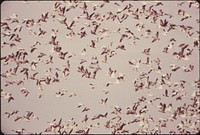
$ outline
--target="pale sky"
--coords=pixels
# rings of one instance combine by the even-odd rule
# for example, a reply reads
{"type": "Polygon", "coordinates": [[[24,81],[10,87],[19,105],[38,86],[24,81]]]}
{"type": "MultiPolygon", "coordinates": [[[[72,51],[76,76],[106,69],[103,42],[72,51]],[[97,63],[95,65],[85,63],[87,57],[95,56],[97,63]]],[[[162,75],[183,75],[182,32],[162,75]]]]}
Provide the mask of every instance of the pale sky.
{"type": "Polygon", "coordinates": [[[199,4],[194,1],[172,1],[168,2],[144,1],[113,1],[108,3],[101,1],[81,1],[76,3],[72,2],[54,1],[52,2],[48,1],[44,2],[38,1],[25,2],[19,1],[4,1],[1,5],[1,59],[1,90],[1,131],[6,134],[13,134],[17,130],[25,129],[23,133],[58,133],[59,128],[55,128],[55,130],[50,132],[44,132],[49,127],[54,127],[47,124],[55,119],[57,124],[61,118],[60,128],[60,132],[66,131],[68,133],[73,129],[72,134],[76,134],[78,130],[86,130],[90,128],[89,133],[100,133],[111,134],[124,123],[127,124],[120,130],[116,131],[116,133],[184,133],[199,133],[199,111],[199,79],[199,4]],[[30,62],[24,64],[20,63],[16,74],[13,74],[13,69],[17,67],[17,61],[22,60],[22,56],[18,59],[10,58],[7,62],[3,57],[8,57],[16,54],[17,51],[29,54],[24,58],[30,62]],[[92,74],[99,67],[95,78],[88,78],[77,70],[82,66],[92,74]],[[138,101],[140,102],[138,107],[135,113],[127,115],[128,107],[132,108],[138,101]],[[37,80],[44,80],[48,77],[51,78],[49,85],[42,81],[40,88],[37,84],[37,80]],[[175,52],[180,54],[183,47],[185,47],[183,54],[185,58],[176,58],[175,52]],[[14,99],[9,102],[5,97],[5,93],[11,93],[14,99]],[[28,121],[26,118],[28,110],[40,119],[37,119],[31,116],[28,121]],[[74,23],[70,30],[61,22],[65,19],[69,26],[74,20],[74,23]],[[108,113],[107,117],[92,120],[92,117],[108,113]],[[51,39],[54,35],[59,44],[55,45],[50,43],[51,39]],[[63,70],[67,67],[69,68],[69,75],[65,77],[63,70]],[[165,104],[166,108],[163,113],[159,110],[161,104],[165,104]],[[68,52],[64,59],[59,58],[61,52],[68,52]],[[62,90],[67,92],[61,97],[55,96],[62,90]],[[162,77],[168,74],[172,74],[169,79],[163,79],[164,85],[162,81],[162,77]],[[165,27],[160,26],[160,20],[168,22],[165,27]],[[29,94],[25,97],[21,90],[23,89],[28,90],[29,94]],[[47,12],[49,17],[42,21],[37,21],[43,17],[47,12]],[[179,69],[172,71],[171,64],[175,64],[179,69]],[[58,75],[59,82],[53,82],[56,72],[58,75]],[[96,35],[91,33],[96,25],[99,25],[96,31],[96,35]],[[60,52],[53,51],[53,47],[61,47],[60,52]],[[108,75],[109,69],[117,71],[110,76],[108,75]],[[158,31],[158,40],[152,43],[153,39],[158,31]],[[28,79],[22,70],[28,68],[28,79]],[[87,19],[85,11],[92,15],[91,19],[87,19]],[[15,110],[19,111],[15,114],[9,116],[6,112],[11,113],[15,110]],[[148,88],[148,81],[156,83],[148,88]],[[18,85],[15,83],[21,79],[24,83],[18,85]],[[137,91],[136,89],[137,85],[145,85],[137,91]],[[86,114],[89,120],[82,122],[86,114]],[[107,102],[103,105],[101,101],[107,98],[107,102]],[[172,118],[174,113],[177,113],[176,120],[172,118]],[[120,42],[122,35],[128,36],[120,42]],[[36,67],[30,65],[33,62],[37,62],[36,67]],[[109,128],[105,126],[107,122],[111,122],[109,128]],[[85,31],[86,36],[81,38],[81,34],[85,31]],[[91,47],[92,41],[95,42],[95,48],[91,47]],[[47,64],[52,55],[52,63],[47,64]],[[122,75],[124,75],[122,80],[116,79],[122,75]],[[86,106],[90,110],[82,112],[86,106]],[[149,54],[142,51],[150,49],[149,54]],[[115,107],[119,107],[121,111],[117,112],[115,107]],[[175,29],[168,30],[173,24],[175,29]],[[29,78],[36,73],[35,79],[29,78]],[[85,105],[79,108],[77,108],[80,103],[85,105]],[[109,52],[102,54],[105,48],[109,52]],[[18,37],[21,38],[21,42],[16,41],[18,37]],[[163,52],[164,48],[168,49],[167,53],[163,52]],[[45,55],[40,58],[37,57],[43,53],[45,55]],[[147,99],[144,101],[139,101],[143,97],[147,99]],[[145,64],[149,57],[149,65],[145,64]],[[41,30],[46,33],[39,35],[41,30]],[[18,116],[23,118],[15,121],[18,116]],[[119,49],[123,44],[125,49],[119,49]],[[156,64],[159,58],[161,64],[156,64]],[[66,10],[62,16],[62,9],[66,10]],[[153,24],[153,17],[157,18],[153,24]],[[126,18],[123,22],[118,22],[124,18],[126,18]],[[104,62],[107,54],[107,63],[104,62]],[[57,30],[56,35],[52,30],[57,30]],[[15,44],[15,46],[10,47],[10,44],[15,44]],[[173,37],[176,41],[170,41],[173,37]],[[183,114],[180,113],[180,107],[183,112],[183,114]],[[139,122],[131,122],[136,119],[139,122]],[[30,52],[33,47],[37,48],[30,52]],[[69,61],[70,67],[66,66],[69,61]],[[168,96],[164,95],[167,90],[168,96]],[[135,19],[138,14],[139,19],[135,19]],[[197,45],[193,44],[197,40],[197,45]],[[81,65],[80,61],[85,61],[81,65]],[[136,71],[138,63],[140,65],[136,71]],[[152,32],[147,33],[148,29],[152,32]],[[33,45],[38,41],[39,44],[33,45]],[[177,100],[178,96],[182,99],[177,100]],[[86,3],[86,9],[83,8],[86,3]],[[42,97],[38,98],[41,93],[42,97]],[[160,66],[161,70],[157,70],[160,66]],[[198,99],[196,103],[194,99],[198,99]]]}

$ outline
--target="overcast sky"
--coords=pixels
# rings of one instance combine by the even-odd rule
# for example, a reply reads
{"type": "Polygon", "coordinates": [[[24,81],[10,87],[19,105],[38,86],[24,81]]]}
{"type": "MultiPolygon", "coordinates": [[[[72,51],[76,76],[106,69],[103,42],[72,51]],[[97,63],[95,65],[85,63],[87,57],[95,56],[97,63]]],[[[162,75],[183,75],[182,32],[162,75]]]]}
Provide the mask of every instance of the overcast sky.
{"type": "Polygon", "coordinates": [[[72,133],[90,128],[89,133],[111,133],[124,123],[126,124],[122,130],[118,130],[117,133],[125,132],[132,133],[188,133],[186,132],[195,133],[199,132],[199,92],[198,94],[199,80],[199,6],[198,2],[180,1],[160,2],[138,1],[133,2],[129,1],[113,1],[108,3],[101,1],[90,2],[92,1],[74,3],[59,1],[47,2],[35,1],[28,2],[18,1],[4,1],[1,5],[1,86],[2,91],[1,94],[11,93],[14,100],[8,101],[5,96],[1,96],[1,130],[5,133],[15,133],[16,130],[24,128],[24,133],[58,133],[58,128],[51,132],[44,132],[50,126],[47,122],[52,122],[56,119],[55,123],[62,119],[60,132],[64,131],[68,132],[73,129],[72,133]],[[30,62],[24,64],[20,63],[16,74],[13,74],[13,69],[17,67],[17,62],[23,58],[9,58],[10,56],[15,55],[17,51],[29,54],[24,58],[30,62]],[[95,70],[97,70],[95,78],[83,76],[84,73],[78,72],[78,67],[82,67],[93,75],[95,70]],[[137,102],[140,102],[135,114],[131,114],[127,115],[128,107],[132,108],[137,102]],[[26,122],[27,111],[31,111],[38,119],[31,118],[26,122]],[[51,79],[49,85],[42,81],[41,86],[37,85],[37,80],[45,80],[47,77],[51,79]],[[108,113],[107,117],[91,120],[95,116],[108,113]],[[6,112],[12,113],[15,109],[19,111],[8,118],[6,112]],[[163,112],[160,112],[161,104],[165,104],[167,109],[163,112]],[[64,60],[59,57],[61,52],[67,52],[64,60]],[[58,92],[67,91],[63,96],[57,98],[58,92]],[[74,21],[70,30],[63,22],[65,18],[68,26],[74,21]],[[55,40],[58,44],[51,44],[52,36],[56,36],[55,40]],[[179,69],[172,71],[171,64],[175,64],[179,69]],[[165,27],[159,25],[161,21],[168,21],[165,27]],[[22,70],[28,68],[28,79],[22,70]],[[30,93],[26,96],[22,93],[22,89],[26,90],[30,93]],[[96,25],[99,25],[94,35],[90,32],[94,30],[96,25]],[[169,79],[161,79],[168,74],[172,74],[169,79]],[[109,76],[109,69],[117,72],[109,76]],[[148,88],[148,81],[156,82],[148,88]],[[82,122],[86,114],[89,118],[86,122],[82,122]],[[53,82],[58,73],[59,82],[53,82]],[[55,51],[54,47],[61,47],[61,51],[55,51]],[[110,128],[105,127],[106,123],[110,121],[110,128]],[[47,13],[47,18],[43,21],[41,18],[47,13]],[[152,42],[158,32],[158,39],[154,42],[152,42]],[[91,15],[91,19],[86,19],[87,13],[91,15]],[[103,105],[101,101],[107,98],[107,102],[103,105]],[[70,70],[64,74],[63,72],[66,67],[70,70]],[[22,80],[24,83],[17,85],[18,80],[22,80]],[[86,106],[90,110],[82,112],[86,106]],[[36,73],[35,79],[31,79],[31,76],[36,73]],[[173,24],[175,29],[168,30],[173,24]],[[149,59],[149,65],[145,64],[148,57],[149,59]],[[180,113],[178,108],[182,108],[183,114],[180,113]],[[176,119],[171,118],[177,112],[176,119]],[[19,116],[23,118],[16,121],[14,121],[19,116]],[[183,57],[180,57],[181,50],[183,50],[183,57]],[[84,106],[77,108],[81,102],[84,106]],[[120,41],[122,34],[126,36],[120,41]],[[121,111],[117,112],[117,107],[121,108],[121,111]],[[139,121],[131,123],[135,118],[139,121]],[[87,32],[82,38],[80,35],[87,32]],[[10,59],[7,62],[3,57],[10,59]],[[195,98],[198,100],[194,106],[195,98]],[[144,101],[138,100],[145,97],[144,101]],[[48,63],[52,56],[52,62],[48,63]],[[61,9],[65,10],[63,15],[61,9]],[[44,54],[41,58],[37,56],[44,54]],[[167,53],[162,50],[167,49],[167,53]],[[36,62],[36,67],[32,64],[36,62]],[[22,40],[17,41],[18,37],[22,40]],[[119,80],[120,76],[124,79],[119,80]],[[91,47],[94,41],[94,47],[91,47]],[[15,82],[10,85],[9,82],[15,82]],[[167,90],[168,96],[165,95],[167,90]],[[87,5],[85,9],[83,5],[87,5]],[[160,59],[160,63],[156,62],[160,59]],[[137,89],[142,83],[143,85],[137,89]],[[172,107],[170,111],[170,103],[172,107]],[[142,111],[147,111],[141,114],[142,111]],[[166,124],[166,126],[160,126],[166,124]]]}

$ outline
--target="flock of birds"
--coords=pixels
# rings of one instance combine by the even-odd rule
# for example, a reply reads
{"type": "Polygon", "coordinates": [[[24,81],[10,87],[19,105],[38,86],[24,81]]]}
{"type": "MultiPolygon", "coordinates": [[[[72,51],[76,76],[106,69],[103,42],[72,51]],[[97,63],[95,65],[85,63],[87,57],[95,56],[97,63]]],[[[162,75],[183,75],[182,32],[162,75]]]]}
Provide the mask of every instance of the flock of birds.
{"type": "MultiPolygon", "coordinates": [[[[189,10],[199,10],[199,4],[195,1],[176,2],[175,9],[173,14],[166,12],[163,7],[169,2],[150,2],[112,1],[105,0],[100,2],[78,1],[62,1],[54,2],[52,10],[43,13],[37,18],[33,18],[19,19],[20,15],[14,14],[8,18],[1,19],[1,52],[3,52],[1,56],[1,95],[2,103],[7,105],[14,104],[18,98],[15,93],[19,93],[27,99],[33,94],[37,93],[37,101],[46,98],[44,93],[50,89],[52,85],[57,84],[59,90],[54,93],[55,99],[50,100],[64,99],[66,95],[71,101],[74,97],[78,97],[82,96],[76,90],[69,90],[65,84],[71,77],[76,76],[78,83],[83,83],[88,82],[88,86],[93,91],[101,91],[100,97],[100,101],[95,101],[91,100],[92,104],[97,103],[104,107],[108,106],[112,109],[93,115],[89,113],[96,109],[88,106],[84,102],[80,103],[78,101],[75,111],[79,111],[83,119],[77,120],[75,116],[68,120],[58,116],[45,123],[48,125],[41,132],[29,131],[25,128],[17,129],[13,129],[8,132],[19,134],[43,134],[47,133],[62,134],[85,134],[96,133],[95,129],[105,130],[112,134],[166,133],[173,134],[177,133],[182,134],[194,134],[200,131],[199,107],[200,87],[200,78],[190,78],[190,75],[194,75],[199,74],[199,70],[195,65],[198,60],[199,46],[199,30],[190,25],[189,21],[194,21],[198,26],[200,21],[198,17],[188,14],[189,10]],[[124,92],[120,98],[122,103],[127,94],[132,95],[134,99],[131,105],[113,105],[111,100],[114,88],[116,88],[130,81],[129,86],[120,88],[122,92],[125,89],[130,89],[129,93],[124,92]],[[37,40],[31,45],[23,45],[23,32],[30,33],[27,36],[37,40]],[[79,41],[79,43],[75,43],[69,47],[78,46],[81,51],[75,51],[66,48],[66,44],[73,41],[79,41]],[[122,72],[113,65],[114,59],[118,59],[118,65],[126,68],[128,72],[122,72]],[[109,81],[102,85],[103,89],[98,90],[98,82],[103,82],[108,79],[109,81]],[[28,88],[24,85],[34,82],[35,88],[28,88]],[[112,25],[110,29],[105,27],[107,22],[112,25]],[[183,38],[188,38],[188,43],[182,42],[183,38]],[[159,115],[164,117],[154,118],[154,113],[159,115]],[[81,14],[77,16],[69,15],[76,12],[81,14]],[[176,74],[185,74],[177,79],[176,74]],[[8,90],[20,87],[19,91],[15,90],[10,91],[8,90]],[[173,129],[168,126],[174,122],[173,129]],[[114,8],[109,10],[105,7],[109,6],[114,8]],[[167,63],[168,59],[175,63],[167,63]],[[184,10],[183,6],[187,6],[187,10],[184,10]],[[134,3],[141,4],[135,7],[134,3]],[[180,36],[172,33],[181,33],[180,36]],[[98,79],[102,76],[107,79],[98,79]],[[62,29],[57,29],[58,24],[62,29]],[[172,19],[178,19],[175,23],[172,19]],[[33,89],[39,89],[38,93],[33,89]],[[154,55],[155,51],[160,52],[154,55]],[[49,27],[44,26],[49,23],[49,27]],[[129,28],[128,23],[132,24],[129,28]],[[138,127],[136,130],[132,127],[138,127]],[[85,126],[78,126],[81,124],[85,126]]],[[[14,118],[14,122],[18,123],[23,120],[29,122],[34,120],[38,121],[39,127],[41,118],[33,111],[28,110],[24,113],[19,114],[20,110],[15,109],[11,111],[2,110],[2,115],[3,119],[14,118]]],[[[26,1],[25,4],[30,4],[33,2],[26,1]]],[[[82,91],[88,91],[88,89],[82,89],[82,91]]],[[[76,81],[73,85],[78,85],[76,81]]]]}

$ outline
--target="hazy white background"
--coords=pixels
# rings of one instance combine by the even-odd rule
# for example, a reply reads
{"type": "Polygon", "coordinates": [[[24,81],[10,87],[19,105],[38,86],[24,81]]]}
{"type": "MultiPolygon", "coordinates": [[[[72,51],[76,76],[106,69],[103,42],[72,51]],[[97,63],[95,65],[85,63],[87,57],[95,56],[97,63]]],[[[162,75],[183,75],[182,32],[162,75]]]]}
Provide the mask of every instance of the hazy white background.
{"type": "MultiPolygon", "coordinates": [[[[193,47],[194,42],[198,37],[199,23],[195,20],[199,19],[199,9],[194,6],[188,8],[189,2],[185,2],[182,6],[175,6],[182,1],[166,2],[161,2],[165,5],[152,8],[159,12],[160,9],[174,17],[170,18],[165,16],[159,18],[156,24],[151,23],[152,19],[144,19],[144,16],[140,16],[140,20],[133,19],[131,16],[120,24],[117,20],[104,20],[97,31],[101,30],[105,28],[109,30],[108,36],[96,43],[96,48],[90,48],[91,41],[101,37],[100,32],[96,35],[91,35],[90,30],[93,28],[85,28],[88,36],[81,38],[78,34],[85,23],[91,24],[91,21],[82,18],[79,20],[75,18],[81,15],[83,11],[80,7],[84,6],[82,1],[79,3],[78,7],[65,13],[68,23],[73,20],[77,20],[73,29],[76,34],[70,39],[66,37],[66,33],[71,32],[58,22],[58,19],[65,19],[57,14],[55,18],[49,17],[46,23],[41,22],[40,25],[36,24],[31,28],[34,32],[38,33],[40,28],[48,32],[44,36],[38,37],[32,34],[22,23],[24,19],[33,19],[37,21],[43,13],[49,12],[49,16],[53,13],[53,9],[55,2],[30,2],[4,1],[1,5],[1,20],[8,18],[16,13],[19,23],[8,24],[13,29],[19,25],[24,27],[19,34],[22,39],[21,43],[17,43],[16,47],[3,46],[2,42],[12,42],[7,38],[1,37],[1,57],[14,53],[20,48],[24,48],[28,53],[27,59],[31,62],[34,60],[38,61],[37,57],[41,52],[47,55],[43,57],[44,61],[48,59],[51,54],[53,57],[53,64],[46,65],[40,61],[35,71],[30,70],[30,74],[39,72],[36,78],[40,79],[47,76],[55,76],[56,68],[63,70],[63,66],[67,64],[67,53],[66,60],[60,59],[57,53],[51,52],[53,45],[49,44],[52,33],[52,29],[58,30],[57,39],[58,40],[63,52],[68,51],[69,53],[76,54],[69,58],[71,69],[70,74],[65,80],[62,75],[62,71],[58,71],[60,78],[60,83],[54,83],[50,85],[43,84],[43,90],[42,92],[33,80],[24,80],[24,85],[10,85],[5,88],[6,81],[23,79],[24,75],[19,72],[23,67],[30,68],[30,64],[20,66],[18,71],[17,75],[6,78],[1,77],[1,89],[6,92],[12,93],[14,100],[9,103],[5,99],[1,98],[1,130],[5,133],[13,133],[13,130],[24,128],[26,129],[25,133],[36,132],[43,132],[48,126],[47,121],[51,122],[55,117],[57,121],[62,118],[62,124],[66,124],[72,117],[78,125],[73,132],[79,129],[83,129],[92,124],[100,123],[100,127],[95,127],[90,130],[90,133],[110,133],[114,130],[105,128],[106,121],[115,117],[111,112],[115,110],[113,106],[117,105],[122,108],[121,121],[126,123],[137,117],[133,115],[126,115],[127,107],[132,107],[142,95],[149,101],[154,98],[147,95],[149,91],[156,97],[160,97],[163,99],[152,104],[142,103],[140,109],[146,105],[149,111],[142,117],[147,118],[152,115],[154,122],[151,122],[147,132],[152,131],[158,123],[159,118],[168,119],[172,113],[159,113],[157,106],[160,102],[168,104],[172,102],[173,106],[172,111],[185,104],[192,104],[190,98],[192,93],[199,90],[191,84],[195,81],[199,79],[199,52],[198,48],[193,47]],[[141,63],[141,68],[137,71],[133,71],[128,62],[135,59],[143,61],[140,63],[146,62],[147,55],[143,54],[142,51],[147,48],[151,48],[149,59],[152,61],[158,58],[161,60],[162,74],[172,73],[171,82],[175,83],[185,79],[186,82],[184,91],[187,95],[180,100],[170,97],[167,98],[162,96],[166,87],[171,92],[175,87],[170,88],[165,85],[163,89],[153,88],[140,90],[136,92],[134,87],[133,82],[143,72],[148,72],[150,68],[141,63]],[[97,56],[101,70],[97,74],[96,79],[82,78],[80,73],[76,72],[82,58],[88,61],[82,65],[88,68],[93,56],[97,56]],[[163,35],[162,29],[158,29],[159,19],[167,19],[171,23],[179,25],[185,25],[194,27],[191,31],[195,33],[190,37],[187,37],[187,34],[179,29],[171,30],[167,35],[163,35]],[[183,43],[188,44],[190,48],[194,50],[188,61],[175,59],[172,54],[176,51],[180,51],[179,45],[183,43]],[[125,38],[121,44],[125,45],[126,51],[117,49],[121,35],[113,31],[120,29],[122,34],[125,30],[126,26],[141,40],[135,40],[135,45],[133,44],[134,40],[125,38]],[[122,72],[125,76],[124,81],[119,84],[113,84],[106,88],[107,82],[115,82],[117,78],[111,78],[106,75],[110,67],[117,70],[117,75],[122,72]],[[101,53],[103,46],[108,46],[113,41],[112,49],[118,54],[108,59],[108,63],[103,63],[104,57],[101,53]],[[28,122],[21,120],[14,122],[17,115],[22,116],[26,114],[26,111],[32,111],[40,120],[34,119],[28,122]],[[185,66],[194,65],[194,71],[186,73],[180,69],[176,72],[171,72],[170,64],[175,64],[179,66],[185,66]],[[163,48],[168,46],[170,38],[175,38],[176,40],[174,47],[168,54],[162,52],[163,48]],[[189,20],[180,21],[182,17],[177,14],[178,9],[183,9],[188,14],[192,16],[189,20]],[[108,117],[92,121],[91,118],[98,114],[104,114],[108,111],[108,117]],[[58,98],[54,95],[61,89],[65,89],[68,91],[63,97],[58,98]],[[78,103],[84,103],[90,110],[86,112],[82,112],[83,108],[77,109],[78,103]],[[19,113],[8,118],[3,114],[7,111],[10,112],[16,109],[19,113]],[[41,43],[33,53],[30,53],[30,48],[37,40],[41,43]],[[141,36],[148,28],[153,32],[149,39],[141,36]],[[158,31],[160,32],[160,40],[152,43],[152,37],[158,31]],[[19,91],[23,87],[28,89],[30,94],[26,97],[19,91]],[[136,23],[143,23],[145,28],[141,31],[137,31],[136,23]],[[86,113],[90,119],[85,123],[81,123],[86,113]],[[101,99],[109,98],[105,106],[100,103],[101,99]],[[69,93],[76,93],[78,96],[69,97],[69,93]],[[87,50],[85,55],[80,55],[84,48],[87,50]],[[52,68],[52,73],[46,72],[47,68],[52,68]],[[109,90],[109,94],[104,94],[103,89],[109,90]],[[91,89],[90,84],[94,84],[95,89],[91,89]],[[42,93],[42,98],[38,98],[38,93],[42,93]]],[[[139,2],[116,2],[121,6],[117,6],[113,2],[107,3],[101,8],[97,8],[96,13],[100,13],[101,17],[111,11],[115,13],[129,4],[133,4],[133,11],[137,8],[141,9],[141,6],[145,3],[139,2]]],[[[182,120],[188,119],[194,122],[199,118],[199,114],[195,117],[186,116],[186,118],[178,117],[177,121],[167,121],[167,128],[161,128],[161,133],[167,133],[171,130],[179,133],[176,126],[182,120]]],[[[141,128],[137,122],[123,127],[131,133],[135,132],[141,128]]],[[[3,73],[11,68],[17,66],[13,61],[6,65],[1,60],[1,73],[3,73]]],[[[95,5],[100,5],[104,2],[96,2],[86,2],[89,14],[93,12],[92,10],[95,5]]],[[[161,78],[160,74],[153,72],[150,75],[150,80],[155,81],[156,78],[161,78]]],[[[157,4],[155,2],[151,2],[145,1],[147,7],[157,4]]],[[[70,7],[70,2],[62,2],[62,6],[70,7]]],[[[157,68],[154,61],[153,68],[157,68]]],[[[192,132],[191,128],[186,129],[192,132]]],[[[123,13],[119,14],[120,18],[123,13]]],[[[199,131],[192,131],[194,133],[199,131]]],[[[65,130],[69,131],[70,128],[65,130]]]]}

